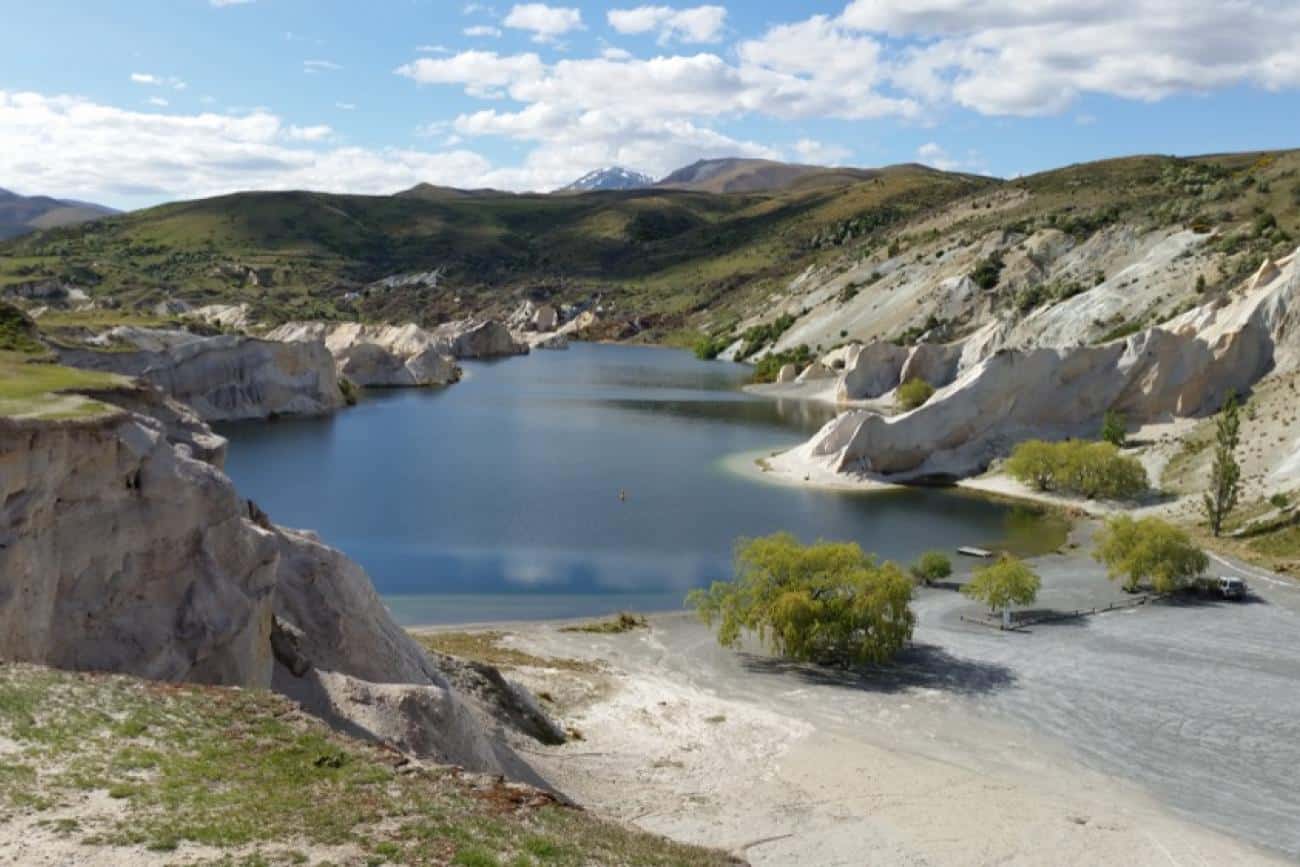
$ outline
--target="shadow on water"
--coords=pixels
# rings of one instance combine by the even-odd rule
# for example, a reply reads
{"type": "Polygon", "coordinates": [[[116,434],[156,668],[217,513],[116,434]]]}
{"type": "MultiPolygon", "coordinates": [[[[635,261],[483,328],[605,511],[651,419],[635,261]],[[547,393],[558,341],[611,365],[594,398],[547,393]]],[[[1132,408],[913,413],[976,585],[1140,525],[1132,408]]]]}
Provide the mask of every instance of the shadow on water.
{"type": "Polygon", "coordinates": [[[748,672],[795,677],[807,684],[881,693],[896,693],[914,689],[934,689],[961,695],[979,695],[1014,686],[1017,678],[1011,669],[1000,664],[957,657],[938,645],[917,643],[904,650],[890,664],[856,669],[845,669],[798,662],[746,652],[740,654],[742,664],[748,672]]]}

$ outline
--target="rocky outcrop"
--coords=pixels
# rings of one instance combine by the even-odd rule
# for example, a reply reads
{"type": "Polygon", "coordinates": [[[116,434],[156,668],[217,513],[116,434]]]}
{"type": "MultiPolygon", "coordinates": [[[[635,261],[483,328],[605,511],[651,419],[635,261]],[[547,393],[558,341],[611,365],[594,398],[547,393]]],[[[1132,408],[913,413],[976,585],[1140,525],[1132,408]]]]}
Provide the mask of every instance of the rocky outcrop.
{"type": "Polygon", "coordinates": [[[444,350],[444,345],[431,334],[413,324],[394,326],[347,323],[300,322],[287,324],[267,334],[268,339],[290,342],[322,341],[335,359],[339,373],[357,385],[365,387],[405,387],[443,385],[458,381],[462,370],[444,350]]]}
{"type": "Polygon", "coordinates": [[[343,403],[333,359],[322,342],[283,343],[235,335],[202,337],[181,331],[128,328],[115,328],[105,334],[103,340],[117,348],[102,350],[87,348],[68,348],[58,351],[62,364],[138,377],[156,385],[171,397],[191,407],[205,422],[264,418],[281,415],[319,415],[334,411],[343,403]]]}
{"type": "Polygon", "coordinates": [[[124,413],[83,422],[47,423],[0,420],[0,641],[0,657],[68,668],[118,671],[155,679],[266,687],[271,682],[271,608],[278,558],[275,535],[250,521],[230,481],[215,467],[191,457],[168,443],[161,423],[147,417],[124,413]]]}
{"type": "MultiPolygon", "coordinates": [[[[1023,439],[1094,435],[1106,410],[1116,409],[1136,424],[1215,412],[1229,394],[1244,392],[1273,369],[1291,370],[1300,365],[1300,273],[1293,256],[1270,282],[1195,309],[1162,325],[1109,344],[1067,348],[1003,349],[971,366],[919,408],[890,419],[865,409],[845,413],[827,425],[803,448],[805,457],[825,462],[838,471],[868,473],[899,480],[930,476],[964,476],[976,472],[1023,439]]],[[[863,368],[865,352],[850,356],[854,380],[865,392],[895,381],[896,354],[881,350],[875,368],[863,368]]],[[[945,371],[957,350],[951,348],[935,355],[945,371]]]]}
{"type": "MultiPolygon", "coordinates": [[[[251,324],[250,310],[248,304],[240,304],[218,304],[206,305],[185,311],[184,315],[188,318],[213,326],[234,331],[246,331],[251,324]]],[[[257,272],[251,272],[255,278],[257,272]]]]}
{"type": "Polygon", "coordinates": [[[471,319],[443,324],[433,331],[433,335],[437,344],[444,353],[458,359],[468,358],[473,359],[525,354],[529,353],[529,345],[516,339],[507,326],[495,320],[476,321],[471,319]]]}
{"type": "Polygon", "coordinates": [[[122,672],[159,680],[275,688],[340,728],[424,757],[540,783],[499,734],[502,724],[534,737],[553,739],[558,731],[529,694],[494,672],[430,656],[391,619],[362,568],[310,534],[278,528],[255,505],[240,500],[231,483],[216,467],[194,458],[188,445],[170,443],[159,420],[124,411],[84,421],[0,421],[0,657],[73,669],[122,672]]]}
{"type": "Polygon", "coordinates": [[[791,362],[783,365],[777,373],[776,380],[777,384],[785,384],[794,382],[797,378],[799,374],[799,367],[791,362]]]}
{"type": "Polygon", "coordinates": [[[224,467],[228,443],[225,438],[214,433],[190,408],[167,396],[155,386],[140,380],[135,380],[119,388],[107,389],[85,389],[78,392],[88,397],[130,412],[151,417],[161,423],[168,441],[185,449],[188,455],[220,469],[224,467]]]}
{"type": "Polygon", "coordinates": [[[836,399],[841,402],[876,398],[895,388],[899,383],[902,366],[908,355],[908,350],[887,342],[876,342],[866,345],[854,344],[845,351],[843,372],[836,389],[836,399]]]}

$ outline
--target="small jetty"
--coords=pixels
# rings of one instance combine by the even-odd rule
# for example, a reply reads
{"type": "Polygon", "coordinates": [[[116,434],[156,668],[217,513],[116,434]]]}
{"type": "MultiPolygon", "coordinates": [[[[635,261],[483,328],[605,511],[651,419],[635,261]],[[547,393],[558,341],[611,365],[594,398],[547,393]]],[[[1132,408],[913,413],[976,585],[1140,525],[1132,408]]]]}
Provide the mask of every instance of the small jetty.
{"type": "Polygon", "coordinates": [[[972,546],[962,546],[957,549],[958,554],[971,557],[983,559],[989,559],[994,556],[992,551],[983,548],[972,546]]]}

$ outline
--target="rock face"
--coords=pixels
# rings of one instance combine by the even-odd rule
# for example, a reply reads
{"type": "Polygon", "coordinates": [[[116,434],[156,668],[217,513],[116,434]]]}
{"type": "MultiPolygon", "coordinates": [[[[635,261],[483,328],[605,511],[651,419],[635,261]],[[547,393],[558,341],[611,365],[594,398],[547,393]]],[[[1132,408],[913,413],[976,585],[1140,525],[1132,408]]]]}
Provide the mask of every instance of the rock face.
{"type": "MultiPolygon", "coordinates": [[[[1271,280],[1226,300],[1211,303],[1118,342],[1069,348],[1003,349],[974,364],[945,385],[940,374],[966,361],[959,347],[944,348],[917,365],[936,375],[931,384],[944,385],[924,406],[890,419],[865,409],[845,413],[824,427],[803,449],[805,457],[826,462],[838,471],[870,473],[900,480],[929,476],[964,476],[976,472],[1023,439],[1094,435],[1106,410],[1115,408],[1137,423],[1215,412],[1229,394],[1243,392],[1273,369],[1291,370],[1300,365],[1300,269],[1292,256],[1271,280]]],[[[844,381],[867,395],[897,381],[898,355],[884,348],[869,356],[850,353],[844,381]]],[[[914,353],[898,370],[919,357],[914,353]]]]}
{"type": "Polygon", "coordinates": [[[843,373],[836,390],[836,399],[841,402],[877,398],[899,385],[902,366],[907,357],[907,350],[886,342],[875,342],[867,345],[853,345],[845,352],[843,373]]]}
{"type": "Polygon", "coordinates": [[[781,367],[777,374],[776,381],[778,384],[782,384],[794,382],[797,378],[799,373],[798,367],[792,363],[787,363],[781,367]]]}
{"type": "Polygon", "coordinates": [[[433,335],[413,324],[399,326],[365,325],[358,323],[333,324],[320,322],[288,323],[267,334],[268,339],[290,342],[322,341],[335,359],[339,373],[361,387],[403,387],[443,385],[458,381],[462,371],[444,351],[444,347],[433,335]]]}
{"type": "Polygon", "coordinates": [[[67,349],[59,351],[60,363],[143,378],[194,410],[205,422],[264,418],[279,415],[319,415],[334,411],[343,403],[333,359],[322,342],[283,343],[234,335],[199,337],[186,332],[128,328],[116,328],[106,334],[108,341],[133,348],[123,350],[67,349]]]}
{"type": "Polygon", "coordinates": [[[219,470],[169,445],[159,421],[123,413],[85,422],[52,423],[0,421],[0,625],[0,657],[70,668],[118,671],[156,679],[268,687],[271,679],[271,604],[278,558],[274,535],[249,521],[232,485],[219,470]]]}
{"type": "Polygon", "coordinates": [[[516,339],[507,326],[495,320],[476,321],[466,320],[443,324],[432,332],[437,344],[447,354],[459,359],[469,358],[473,359],[525,354],[529,353],[529,345],[516,339]]]}
{"type": "Polygon", "coordinates": [[[532,782],[540,782],[496,730],[504,725],[538,738],[554,738],[558,731],[525,690],[475,667],[429,655],[391,619],[362,568],[309,534],[277,528],[257,507],[240,499],[230,481],[216,467],[192,457],[190,445],[168,443],[162,423],[143,415],[121,412],[93,419],[61,422],[0,420],[0,657],[73,669],[123,672],[160,680],[275,688],[339,727],[425,757],[532,782]]]}

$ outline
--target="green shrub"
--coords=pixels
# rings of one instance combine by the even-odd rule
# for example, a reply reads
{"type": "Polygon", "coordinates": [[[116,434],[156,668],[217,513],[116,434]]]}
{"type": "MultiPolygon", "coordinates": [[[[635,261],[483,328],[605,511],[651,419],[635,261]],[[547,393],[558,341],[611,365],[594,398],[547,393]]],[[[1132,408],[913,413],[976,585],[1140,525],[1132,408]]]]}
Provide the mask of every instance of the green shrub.
{"type": "Polygon", "coordinates": [[[971,598],[984,602],[993,612],[1014,605],[1027,605],[1034,601],[1041,586],[1041,579],[1031,568],[1022,561],[1010,555],[1003,555],[996,563],[977,569],[971,581],[961,587],[961,592],[971,598]]]}
{"type": "Polygon", "coordinates": [[[946,578],[952,574],[952,565],[948,556],[941,551],[933,550],[923,553],[910,568],[911,574],[919,581],[928,584],[935,580],[946,578]]]}
{"type": "Polygon", "coordinates": [[[801,369],[812,362],[812,352],[806,344],[800,344],[797,348],[776,353],[772,353],[759,360],[755,366],[752,381],[756,383],[770,383],[775,381],[781,368],[791,362],[801,369]]]}
{"type": "Polygon", "coordinates": [[[1124,415],[1114,410],[1108,410],[1105,414],[1100,434],[1100,439],[1121,448],[1126,444],[1127,427],[1124,415]]]}
{"type": "Polygon", "coordinates": [[[1286,508],[1289,504],[1289,497],[1284,493],[1278,492],[1269,497],[1269,501],[1275,508],[1282,509],[1286,508]]]}
{"type": "Polygon", "coordinates": [[[912,378],[898,386],[896,394],[900,406],[905,410],[913,410],[925,404],[935,392],[934,387],[924,380],[917,378],[912,378]]]}
{"type": "Polygon", "coordinates": [[[969,275],[971,280],[982,289],[991,290],[998,285],[1004,264],[1000,253],[995,253],[979,261],[969,275]]]}
{"type": "Polygon", "coordinates": [[[701,335],[694,343],[692,348],[696,357],[702,360],[714,360],[731,342],[730,335],[716,335],[711,337],[707,335],[701,335]]]}
{"type": "Polygon", "coordinates": [[[1185,532],[1159,518],[1150,517],[1137,520],[1127,515],[1120,515],[1109,519],[1097,535],[1094,557],[1107,566],[1109,579],[1123,578],[1125,588],[1132,591],[1147,583],[1156,592],[1173,592],[1207,569],[1208,561],[1206,554],[1193,544],[1185,532]]]}
{"type": "Polygon", "coordinates": [[[734,579],[690,592],[686,601],[712,629],[716,624],[718,642],[727,648],[736,644],[744,632],[754,632],[771,651],[793,660],[845,665],[886,662],[895,656],[911,639],[915,619],[910,607],[912,583],[895,563],[878,564],[856,544],[823,542],[805,546],[788,533],[738,541],[734,579]]]}
{"type": "Polygon", "coordinates": [[[1149,490],[1149,481],[1144,467],[1136,459],[1122,455],[1113,443],[1076,440],[1052,443],[1031,439],[1017,445],[1006,464],[1006,472],[1017,480],[1041,491],[1058,491],[1091,499],[1132,499],[1149,490]]]}
{"type": "Polygon", "coordinates": [[[795,317],[790,314],[782,314],[776,320],[748,328],[742,335],[743,344],[737,356],[740,359],[747,358],[769,345],[776,342],[784,332],[790,328],[795,322],[795,317]]]}
{"type": "Polygon", "coordinates": [[[39,341],[37,328],[33,320],[23,310],[0,301],[0,351],[13,351],[25,353],[40,353],[45,349],[39,341]]]}

